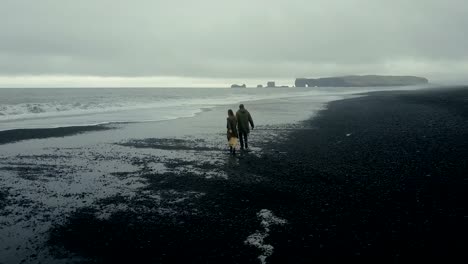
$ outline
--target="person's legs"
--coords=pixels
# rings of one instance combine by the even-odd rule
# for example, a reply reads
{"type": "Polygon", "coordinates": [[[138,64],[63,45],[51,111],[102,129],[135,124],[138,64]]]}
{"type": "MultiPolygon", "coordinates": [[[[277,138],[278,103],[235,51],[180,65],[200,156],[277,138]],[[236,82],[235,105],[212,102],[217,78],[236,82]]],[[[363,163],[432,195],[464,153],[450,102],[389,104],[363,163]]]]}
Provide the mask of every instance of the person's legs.
{"type": "Polygon", "coordinates": [[[243,131],[239,131],[239,135],[240,145],[241,149],[244,149],[244,133],[243,131]]]}
{"type": "Polygon", "coordinates": [[[245,149],[248,149],[248,133],[244,133],[244,139],[245,149]]]}

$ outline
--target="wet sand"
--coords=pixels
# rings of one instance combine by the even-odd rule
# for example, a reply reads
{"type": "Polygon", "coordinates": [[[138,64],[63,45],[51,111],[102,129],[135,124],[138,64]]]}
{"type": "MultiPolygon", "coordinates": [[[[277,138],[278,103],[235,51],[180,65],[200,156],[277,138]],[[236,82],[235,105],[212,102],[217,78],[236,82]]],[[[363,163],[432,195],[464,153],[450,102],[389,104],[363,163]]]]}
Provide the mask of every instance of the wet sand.
{"type": "MultiPolygon", "coordinates": [[[[177,262],[210,263],[309,263],[320,258],[334,259],[338,256],[380,256],[382,260],[399,261],[408,256],[463,255],[467,239],[465,232],[467,217],[464,195],[467,186],[468,128],[468,88],[446,90],[406,91],[372,93],[368,96],[332,102],[316,117],[298,124],[261,126],[250,134],[253,151],[234,158],[228,155],[224,134],[210,134],[173,138],[136,138],[107,145],[103,150],[73,148],[56,150],[52,153],[34,156],[35,164],[27,155],[17,156],[0,167],[0,173],[35,184],[51,181],[55,184],[73,184],[77,177],[83,177],[82,181],[98,174],[103,176],[87,185],[79,185],[80,191],[67,190],[57,194],[57,207],[35,206],[28,215],[35,221],[32,225],[48,223],[41,234],[43,238],[33,241],[34,249],[8,249],[9,257],[3,262],[17,258],[29,263],[41,261],[63,263],[82,262],[113,263],[117,262],[166,263],[177,262]],[[58,208],[56,214],[65,218],[56,222],[45,219],[55,215],[43,208],[58,208]],[[61,209],[60,202],[65,200],[68,210],[61,209]],[[70,164],[68,156],[73,156],[74,164],[70,164]],[[111,194],[95,194],[112,190],[111,194]]],[[[4,204],[4,219],[14,219],[15,209],[22,197],[6,188],[0,190],[0,207],[4,204]]],[[[0,241],[6,249],[7,240],[0,241]]]]}
{"type": "Polygon", "coordinates": [[[17,142],[25,140],[49,138],[70,136],[82,133],[93,131],[99,131],[111,129],[103,125],[98,125],[94,126],[77,126],[54,128],[32,129],[17,129],[4,131],[0,131],[0,145],[5,144],[17,142]]]}

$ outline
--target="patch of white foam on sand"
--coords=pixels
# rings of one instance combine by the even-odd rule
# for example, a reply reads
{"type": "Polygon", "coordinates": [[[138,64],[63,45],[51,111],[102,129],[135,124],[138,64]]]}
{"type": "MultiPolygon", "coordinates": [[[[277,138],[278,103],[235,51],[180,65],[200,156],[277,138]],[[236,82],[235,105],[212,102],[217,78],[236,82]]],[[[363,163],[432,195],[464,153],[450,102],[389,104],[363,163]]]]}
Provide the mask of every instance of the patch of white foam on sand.
{"type": "Polygon", "coordinates": [[[260,231],[258,230],[253,234],[248,236],[244,243],[248,245],[254,246],[261,250],[262,254],[258,258],[262,264],[266,264],[266,259],[273,254],[274,247],[271,245],[265,243],[265,239],[269,236],[270,232],[270,227],[276,225],[283,225],[287,223],[287,221],[276,216],[269,210],[263,209],[257,213],[257,217],[261,220],[261,225],[264,229],[260,231]]]}

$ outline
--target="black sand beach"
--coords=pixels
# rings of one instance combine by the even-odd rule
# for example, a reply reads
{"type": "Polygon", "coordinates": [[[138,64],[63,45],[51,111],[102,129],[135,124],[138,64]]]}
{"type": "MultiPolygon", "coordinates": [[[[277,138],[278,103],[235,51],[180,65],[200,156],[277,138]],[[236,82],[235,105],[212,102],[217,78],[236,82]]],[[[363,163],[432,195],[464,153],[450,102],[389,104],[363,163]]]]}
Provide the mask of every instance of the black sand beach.
{"type": "MultiPolygon", "coordinates": [[[[205,263],[308,263],[323,258],[333,259],[342,256],[378,256],[385,261],[399,262],[410,256],[465,256],[467,216],[465,201],[468,163],[468,87],[436,90],[379,92],[362,97],[332,102],[316,117],[298,124],[273,128],[266,126],[253,130],[251,144],[262,149],[230,158],[226,150],[214,147],[204,141],[156,139],[134,140],[117,143],[131,149],[159,149],[184,152],[193,151],[202,158],[202,162],[179,157],[165,163],[168,172],[158,172],[150,168],[159,156],[121,157],[121,161],[129,161],[140,169],[130,172],[114,172],[115,182],[136,177],[145,183],[131,197],[118,194],[72,212],[63,223],[54,226],[47,231],[46,251],[65,262],[80,261],[87,263],[171,263],[176,262],[205,263]],[[99,212],[118,207],[125,208],[103,217],[99,212]],[[224,158],[226,162],[209,162],[213,153],[224,158]],[[228,177],[206,177],[211,172],[219,172],[228,177]],[[184,168],[175,172],[170,168],[184,168]]],[[[0,207],[7,202],[8,190],[0,189],[0,207]]],[[[33,264],[37,256],[33,254],[24,259],[33,264]]]]}

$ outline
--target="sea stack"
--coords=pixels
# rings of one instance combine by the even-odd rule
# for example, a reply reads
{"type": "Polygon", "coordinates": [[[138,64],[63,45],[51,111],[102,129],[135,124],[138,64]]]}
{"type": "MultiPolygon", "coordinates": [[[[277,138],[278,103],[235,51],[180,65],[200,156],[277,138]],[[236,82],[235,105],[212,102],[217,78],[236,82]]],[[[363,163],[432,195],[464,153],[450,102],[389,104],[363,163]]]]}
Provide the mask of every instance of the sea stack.
{"type": "Polygon", "coordinates": [[[237,84],[233,84],[232,86],[231,84],[231,88],[246,88],[246,84],[239,85],[237,84]]]}

